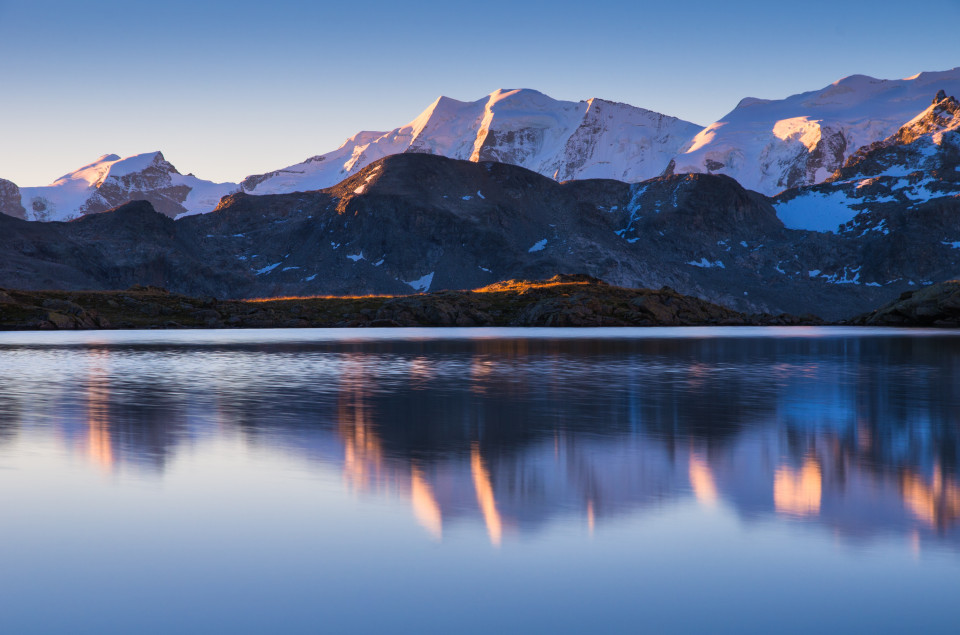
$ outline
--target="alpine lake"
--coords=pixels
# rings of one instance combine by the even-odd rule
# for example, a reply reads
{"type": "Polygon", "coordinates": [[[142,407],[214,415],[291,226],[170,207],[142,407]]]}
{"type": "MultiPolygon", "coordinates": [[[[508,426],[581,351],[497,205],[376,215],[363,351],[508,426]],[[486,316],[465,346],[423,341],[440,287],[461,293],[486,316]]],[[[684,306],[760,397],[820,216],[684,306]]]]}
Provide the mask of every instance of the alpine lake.
{"type": "Polygon", "coordinates": [[[450,328],[0,332],[0,629],[12,633],[957,633],[960,622],[960,331],[837,327],[691,327],[683,328],[450,328]]]}

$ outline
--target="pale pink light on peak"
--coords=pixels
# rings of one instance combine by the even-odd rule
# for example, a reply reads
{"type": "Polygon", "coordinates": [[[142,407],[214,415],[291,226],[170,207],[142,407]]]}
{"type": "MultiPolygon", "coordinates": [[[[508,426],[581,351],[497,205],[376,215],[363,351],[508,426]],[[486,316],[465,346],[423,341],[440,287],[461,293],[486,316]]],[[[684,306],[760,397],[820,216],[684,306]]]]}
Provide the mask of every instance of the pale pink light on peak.
{"type": "Polygon", "coordinates": [[[791,140],[798,141],[804,145],[810,152],[814,151],[821,139],[821,133],[820,120],[811,119],[806,116],[800,116],[777,121],[774,125],[773,130],[773,134],[781,140],[786,141],[791,140]]]}
{"type": "Polygon", "coordinates": [[[697,134],[693,139],[690,146],[682,151],[684,153],[692,153],[709,144],[714,140],[719,129],[726,125],[726,122],[715,122],[697,134]]]}

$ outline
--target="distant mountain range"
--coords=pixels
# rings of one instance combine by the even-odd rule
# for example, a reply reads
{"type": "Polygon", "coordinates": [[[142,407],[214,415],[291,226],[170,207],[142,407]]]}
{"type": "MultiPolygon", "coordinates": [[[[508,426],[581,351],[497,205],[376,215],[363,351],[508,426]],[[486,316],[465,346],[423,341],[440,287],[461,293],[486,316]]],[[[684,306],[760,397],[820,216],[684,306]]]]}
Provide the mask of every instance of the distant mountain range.
{"type": "Polygon", "coordinates": [[[814,313],[828,319],[846,318],[875,308],[906,291],[960,274],[960,104],[947,92],[960,75],[959,69],[889,82],[850,77],[825,90],[776,102],[744,101],[736,111],[766,113],[748,126],[741,114],[683,141],[692,124],[611,102],[556,102],[534,91],[500,91],[472,105],[440,99],[413,124],[389,133],[362,133],[335,153],[237,184],[214,184],[179,172],[158,152],[122,160],[109,155],[43,189],[0,184],[0,277],[9,288],[116,289],[140,282],[190,294],[241,297],[319,294],[404,293],[480,287],[506,278],[541,279],[560,273],[585,273],[621,286],[657,288],[663,285],[748,313],[814,313]],[[807,148],[800,162],[749,163],[714,165],[739,138],[742,150],[761,137],[759,120],[792,112],[790,104],[820,109],[822,127],[785,135],[784,118],[773,122],[771,134],[783,144],[807,148]],[[751,165],[765,175],[794,173],[799,183],[770,198],[723,174],[686,173],[678,155],[718,172],[751,165]],[[846,140],[825,154],[823,132],[830,125],[846,140]],[[853,102],[880,114],[841,120],[839,113],[853,113],[853,102]],[[77,222],[27,222],[12,217],[53,220],[78,216],[77,222]],[[910,113],[899,126],[889,128],[895,112],[910,113]],[[921,105],[916,94],[941,85],[921,105]],[[828,168],[806,169],[829,156],[828,168]],[[610,171],[622,179],[597,178],[610,171]],[[133,198],[151,203],[122,205],[133,198]]]}
{"type": "Polygon", "coordinates": [[[44,187],[21,187],[0,178],[0,212],[30,220],[67,220],[139,199],[149,200],[159,211],[172,217],[212,211],[222,196],[239,191],[255,194],[276,194],[329,188],[382,157],[403,153],[425,153],[478,162],[495,161],[524,167],[558,181],[603,178],[635,183],[666,174],[695,173],[726,174],[745,187],[771,196],[791,188],[823,183],[861,148],[885,139],[922,112],[939,91],[960,96],[960,69],[922,74],[902,80],[880,80],[862,76],[850,76],[822,89],[778,100],[744,99],[733,111],[707,128],[637,107],[595,98],[579,102],[558,101],[534,90],[499,90],[473,103],[440,97],[410,123],[388,132],[359,132],[333,151],[278,170],[245,178],[241,183],[215,183],[179,173],[158,151],[123,159],[108,154],[44,187]]]}
{"type": "Polygon", "coordinates": [[[188,294],[240,297],[322,294],[404,293],[480,287],[503,279],[543,279],[558,273],[582,272],[625,287],[668,287],[748,313],[814,313],[828,319],[846,318],[875,308],[907,290],[957,276],[960,264],[960,105],[941,91],[932,104],[890,136],[855,153],[826,182],[788,190],[772,198],[746,189],[725,175],[673,174],[633,184],[605,178],[558,182],[521,167],[493,161],[474,162],[409,152],[379,159],[331,188],[266,196],[237,192],[224,197],[214,212],[171,220],[146,203],[131,203],[110,213],[90,214],[74,222],[35,223],[0,215],[0,278],[8,288],[124,288],[136,283],[157,285],[188,294]]]}
{"type": "Polygon", "coordinates": [[[88,214],[101,212],[138,199],[149,200],[158,211],[172,217],[185,213],[209,211],[216,207],[221,197],[239,190],[237,184],[227,183],[220,184],[202,180],[192,175],[183,175],[158,152],[151,152],[123,159],[117,155],[109,154],[58,179],[49,186],[19,188],[11,182],[0,179],[0,212],[16,217],[40,221],[70,220],[88,214]]]}

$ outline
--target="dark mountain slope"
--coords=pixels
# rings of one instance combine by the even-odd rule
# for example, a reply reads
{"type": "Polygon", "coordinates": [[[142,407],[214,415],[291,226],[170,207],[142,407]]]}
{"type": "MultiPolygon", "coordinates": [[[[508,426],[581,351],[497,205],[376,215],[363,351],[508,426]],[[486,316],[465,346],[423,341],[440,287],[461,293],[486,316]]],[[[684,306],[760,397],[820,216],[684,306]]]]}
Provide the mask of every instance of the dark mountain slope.
{"type": "Polygon", "coordinates": [[[861,257],[862,243],[845,235],[785,230],[768,198],[744,189],[729,177],[703,174],[663,177],[635,185],[606,180],[556,182],[523,168],[499,163],[475,163],[422,154],[404,154],[381,159],[331,189],[260,197],[237,193],[223,198],[216,212],[172,220],[150,211],[147,203],[136,203],[68,223],[27,223],[3,216],[0,268],[4,286],[20,288],[117,289],[136,284],[154,284],[184,293],[240,298],[322,294],[408,293],[480,287],[503,279],[543,279],[559,273],[582,272],[621,286],[655,288],[666,286],[749,313],[816,313],[833,320],[866,311],[899,294],[908,284],[866,286],[873,280],[862,273],[857,285],[810,275],[809,270],[836,272],[861,257]]]}

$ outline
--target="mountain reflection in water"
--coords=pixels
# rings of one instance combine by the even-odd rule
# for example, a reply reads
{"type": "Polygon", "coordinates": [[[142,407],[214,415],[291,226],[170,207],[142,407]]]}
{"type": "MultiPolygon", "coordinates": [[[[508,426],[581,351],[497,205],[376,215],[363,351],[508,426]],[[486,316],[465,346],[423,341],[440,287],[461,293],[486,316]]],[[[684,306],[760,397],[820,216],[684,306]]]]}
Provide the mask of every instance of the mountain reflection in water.
{"type": "Polygon", "coordinates": [[[864,336],[848,333],[803,338],[501,339],[291,342],[184,345],[143,343],[61,346],[4,344],[0,350],[0,447],[40,434],[106,470],[130,469],[159,478],[176,455],[220,434],[238,434],[247,446],[269,446],[314,466],[339,470],[347,488],[359,495],[409,500],[410,512],[430,539],[443,540],[445,530],[459,523],[482,523],[493,546],[559,521],[580,523],[588,532],[619,516],[693,497],[704,506],[728,506],[748,521],[775,517],[816,524],[851,541],[896,534],[918,548],[927,542],[960,549],[960,430],[959,339],[949,336],[864,336]]]}

